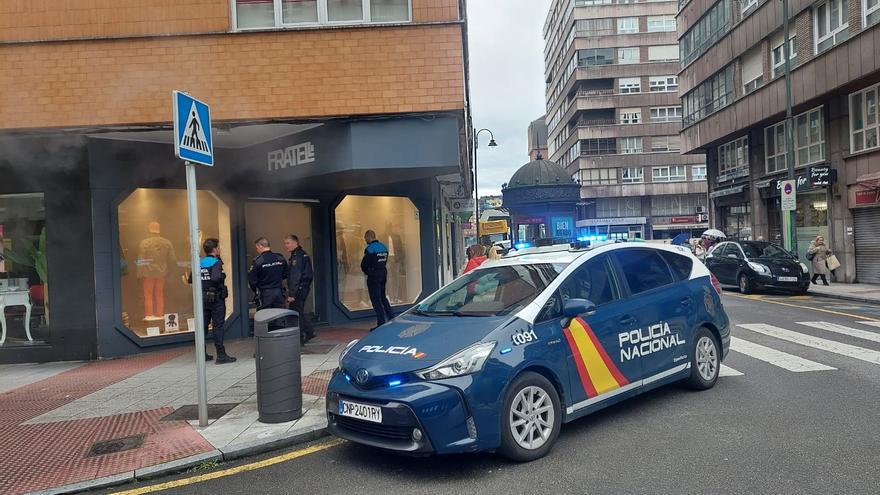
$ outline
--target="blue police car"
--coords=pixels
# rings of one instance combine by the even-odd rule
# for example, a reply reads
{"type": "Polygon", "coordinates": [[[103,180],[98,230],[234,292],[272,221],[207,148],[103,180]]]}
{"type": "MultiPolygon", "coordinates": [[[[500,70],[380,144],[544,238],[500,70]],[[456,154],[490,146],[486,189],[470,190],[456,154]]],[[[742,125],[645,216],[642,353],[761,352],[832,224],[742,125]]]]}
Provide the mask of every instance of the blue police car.
{"type": "Polygon", "coordinates": [[[552,247],[526,250],[482,266],[447,285],[405,313],[345,349],[327,390],[329,432],[350,441],[411,454],[441,454],[495,450],[516,461],[529,461],[545,455],[555,442],[562,424],[661,385],[681,381],[698,390],[713,387],[730,343],[729,321],[721,303],[719,282],[686,248],[646,244],[611,244],[588,250],[552,247]]]}

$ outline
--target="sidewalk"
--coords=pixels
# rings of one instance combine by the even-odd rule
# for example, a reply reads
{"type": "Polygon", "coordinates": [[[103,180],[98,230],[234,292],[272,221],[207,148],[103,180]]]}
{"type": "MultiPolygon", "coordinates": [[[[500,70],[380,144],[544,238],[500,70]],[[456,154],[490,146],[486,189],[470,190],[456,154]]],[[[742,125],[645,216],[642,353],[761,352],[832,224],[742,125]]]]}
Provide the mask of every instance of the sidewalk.
{"type": "Polygon", "coordinates": [[[840,299],[865,303],[880,303],[880,285],[865,284],[857,283],[852,284],[844,283],[832,283],[828,286],[820,285],[811,285],[809,291],[810,295],[840,299]]]}
{"type": "Polygon", "coordinates": [[[326,423],[324,394],[339,354],[346,343],[367,333],[368,327],[319,327],[319,337],[306,346],[301,357],[303,382],[303,417],[296,421],[274,425],[258,423],[253,340],[247,339],[227,343],[228,352],[239,359],[235,364],[219,365],[208,363],[208,404],[227,412],[201,429],[195,419],[164,418],[182,406],[197,403],[193,351],[189,348],[173,349],[125,358],[90,362],[54,363],[0,366],[0,459],[0,493],[19,494],[43,490],[47,493],[63,493],[144,478],[214,460],[230,459],[323,436],[326,423]]]}

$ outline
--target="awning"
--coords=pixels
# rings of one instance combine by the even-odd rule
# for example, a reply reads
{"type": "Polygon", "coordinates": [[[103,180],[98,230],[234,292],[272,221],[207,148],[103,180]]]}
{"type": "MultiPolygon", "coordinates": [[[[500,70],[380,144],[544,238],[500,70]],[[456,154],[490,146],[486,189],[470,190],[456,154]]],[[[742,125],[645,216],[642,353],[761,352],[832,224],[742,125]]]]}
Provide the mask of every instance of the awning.
{"type": "Polygon", "coordinates": [[[689,224],[674,224],[656,225],[652,225],[652,230],[684,230],[701,229],[705,229],[709,227],[708,221],[707,223],[689,224]]]}

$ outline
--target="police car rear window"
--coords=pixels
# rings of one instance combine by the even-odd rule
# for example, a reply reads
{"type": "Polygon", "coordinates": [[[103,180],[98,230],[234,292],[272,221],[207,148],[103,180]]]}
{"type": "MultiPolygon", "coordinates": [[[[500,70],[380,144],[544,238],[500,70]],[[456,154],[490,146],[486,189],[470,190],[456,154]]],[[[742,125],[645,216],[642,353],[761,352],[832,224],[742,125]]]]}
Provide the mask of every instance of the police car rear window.
{"type": "Polygon", "coordinates": [[[660,254],[670,266],[678,281],[688,280],[692,272],[693,262],[691,258],[666,251],[661,251],[660,254]]]}

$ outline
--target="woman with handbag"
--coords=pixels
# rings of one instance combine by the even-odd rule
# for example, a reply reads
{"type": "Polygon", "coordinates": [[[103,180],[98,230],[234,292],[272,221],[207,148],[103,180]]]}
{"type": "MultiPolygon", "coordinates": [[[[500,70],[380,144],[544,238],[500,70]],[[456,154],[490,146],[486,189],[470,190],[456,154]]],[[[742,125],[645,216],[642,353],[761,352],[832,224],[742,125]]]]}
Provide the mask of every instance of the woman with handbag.
{"type": "Polygon", "coordinates": [[[827,263],[828,258],[832,255],[832,251],[825,243],[824,237],[820,235],[815,240],[811,242],[807,252],[808,259],[812,262],[813,276],[811,280],[813,284],[817,284],[817,279],[821,278],[824,285],[829,286],[827,278],[829,274],[827,263]]]}

